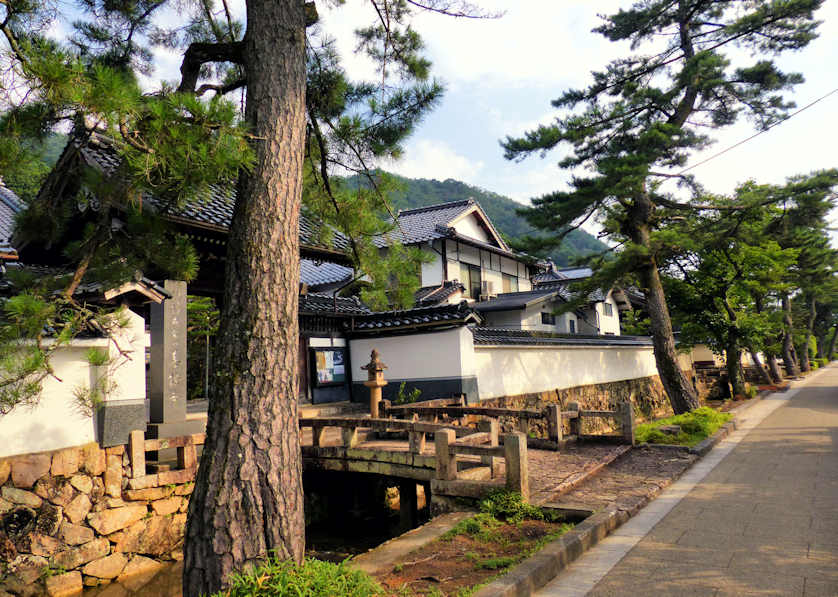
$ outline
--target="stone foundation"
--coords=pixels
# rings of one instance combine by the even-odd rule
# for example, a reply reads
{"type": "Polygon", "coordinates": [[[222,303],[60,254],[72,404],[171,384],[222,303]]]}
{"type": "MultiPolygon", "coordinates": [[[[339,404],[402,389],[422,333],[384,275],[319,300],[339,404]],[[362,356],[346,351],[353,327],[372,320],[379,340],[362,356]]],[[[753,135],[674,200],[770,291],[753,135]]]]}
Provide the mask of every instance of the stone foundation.
{"type": "MultiPolygon", "coordinates": [[[[641,421],[671,415],[672,410],[658,375],[642,378],[562,389],[490,399],[481,401],[480,406],[536,410],[541,410],[549,404],[560,404],[565,411],[569,402],[578,402],[582,410],[615,410],[618,403],[629,400],[633,404],[637,420],[641,421]]],[[[606,419],[586,419],[581,433],[598,434],[616,429],[616,425],[610,425],[606,419]]],[[[529,434],[539,437],[547,437],[547,431],[544,427],[544,421],[533,419],[530,424],[529,434]]],[[[515,431],[513,421],[502,421],[501,426],[503,432],[515,431]]],[[[565,433],[570,433],[565,420],[565,433]]]]}
{"type": "Polygon", "coordinates": [[[182,546],[188,502],[193,486],[192,481],[162,485],[152,483],[141,489],[130,489],[131,465],[126,445],[101,449],[96,443],[57,451],[0,459],[0,595],[70,595],[80,592],[83,586],[95,586],[128,577],[156,572],[162,561],[182,559],[182,546]]]}

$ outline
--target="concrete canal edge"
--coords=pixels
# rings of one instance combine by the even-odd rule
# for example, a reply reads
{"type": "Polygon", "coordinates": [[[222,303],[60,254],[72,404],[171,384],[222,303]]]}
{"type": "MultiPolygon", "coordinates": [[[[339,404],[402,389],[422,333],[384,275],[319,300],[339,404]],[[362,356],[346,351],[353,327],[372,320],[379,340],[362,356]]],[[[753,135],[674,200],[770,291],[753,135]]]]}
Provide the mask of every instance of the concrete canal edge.
{"type": "Polygon", "coordinates": [[[475,515],[474,511],[461,511],[440,515],[427,523],[390,540],[378,546],[363,554],[356,556],[349,562],[350,566],[372,575],[384,571],[388,571],[408,554],[438,538],[461,521],[475,515]]]}

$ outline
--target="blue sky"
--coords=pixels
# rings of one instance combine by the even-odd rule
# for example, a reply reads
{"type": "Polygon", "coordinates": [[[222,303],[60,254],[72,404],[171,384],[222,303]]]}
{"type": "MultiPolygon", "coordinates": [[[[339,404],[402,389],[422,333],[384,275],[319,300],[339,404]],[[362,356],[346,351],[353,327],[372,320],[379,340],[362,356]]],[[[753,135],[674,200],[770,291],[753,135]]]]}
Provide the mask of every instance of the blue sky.
{"type": "MultiPolygon", "coordinates": [[[[529,198],[563,187],[569,175],[555,166],[562,156],[562,150],[514,164],[504,159],[498,141],[506,135],[518,135],[556,116],[549,102],[567,88],[586,85],[590,72],[629,50],[626,44],[611,43],[590,30],[600,23],[597,13],[608,13],[632,3],[624,0],[520,0],[513,2],[497,0],[476,0],[480,6],[507,11],[502,18],[491,20],[456,19],[427,13],[417,15],[413,25],[424,36],[435,74],[445,82],[448,90],[439,107],[426,119],[406,145],[403,160],[381,166],[407,176],[439,179],[454,178],[526,202],[529,198]]],[[[736,185],[751,178],[768,183],[781,183],[789,176],[838,165],[834,140],[838,131],[838,92],[808,110],[738,148],[693,170],[696,177],[713,193],[731,193],[736,185]]],[[[802,51],[779,58],[782,68],[803,73],[807,81],[796,88],[794,98],[800,107],[838,87],[838,0],[828,0],[818,16],[823,22],[819,38],[802,51]]],[[[350,75],[376,79],[374,68],[366,59],[354,55],[354,28],[368,24],[374,16],[369,4],[360,0],[348,0],[342,7],[324,8],[326,2],[317,2],[324,29],[336,38],[350,75]]],[[[744,122],[712,134],[718,143],[694,157],[693,164],[753,134],[751,124],[744,122]]],[[[177,79],[180,55],[160,51],[156,78],[177,79]]],[[[243,2],[238,1],[233,6],[241,15],[243,2]]]]}

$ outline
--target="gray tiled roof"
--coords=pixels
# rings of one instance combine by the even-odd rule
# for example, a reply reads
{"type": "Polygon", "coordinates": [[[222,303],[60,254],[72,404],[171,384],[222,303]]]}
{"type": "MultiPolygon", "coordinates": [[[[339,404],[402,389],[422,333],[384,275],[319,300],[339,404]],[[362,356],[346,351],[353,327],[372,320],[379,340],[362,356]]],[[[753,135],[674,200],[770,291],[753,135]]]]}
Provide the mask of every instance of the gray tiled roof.
{"type": "Polygon", "coordinates": [[[354,274],[353,269],[330,262],[316,262],[309,259],[300,259],[300,281],[311,287],[326,285],[349,280],[354,274]]]}
{"type": "MultiPolygon", "coordinates": [[[[182,206],[174,206],[152,195],[145,195],[143,199],[145,203],[154,207],[165,217],[182,221],[196,225],[215,227],[226,232],[231,225],[235,198],[235,188],[212,184],[206,197],[196,199],[182,206]]],[[[107,137],[95,133],[88,143],[79,151],[87,164],[97,167],[107,174],[111,175],[117,172],[120,164],[119,158],[107,137]]],[[[300,215],[300,242],[307,245],[327,248],[319,238],[320,227],[310,219],[300,215]]],[[[349,247],[349,240],[338,231],[332,231],[331,238],[332,248],[339,251],[346,251],[349,247]]],[[[75,140],[77,147],[80,141],[75,140]]]]}
{"type": "MultiPolygon", "coordinates": [[[[574,282],[578,282],[581,278],[575,278],[577,279],[558,280],[550,282],[541,283],[537,285],[537,289],[542,290],[553,290],[557,291],[559,295],[566,299],[570,300],[574,293],[570,287],[574,282]]],[[[588,296],[588,302],[603,302],[606,298],[606,293],[597,288],[591,291],[588,296]]]]}
{"type": "Polygon", "coordinates": [[[369,314],[371,312],[369,308],[361,303],[356,297],[335,297],[330,294],[312,293],[310,292],[304,295],[300,295],[298,310],[300,314],[311,315],[343,315],[345,316],[369,314]]]}
{"type": "Polygon", "coordinates": [[[404,244],[415,244],[448,237],[448,223],[475,204],[473,199],[459,201],[400,211],[398,215],[398,226],[385,235],[377,237],[373,242],[379,247],[387,247],[393,240],[397,240],[404,244]]]}
{"type": "Polygon", "coordinates": [[[531,305],[537,304],[554,298],[560,293],[554,289],[536,289],[534,290],[500,294],[496,297],[486,301],[482,301],[474,304],[473,308],[478,311],[485,312],[523,309],[531,305]]]}
{"type": "Polygon", "coordinates": [[[427,329],[434,327],[449,327],[453,325],[464,325],[468,323],[481,323],[481,318],[469,307],[466,301],[458,304],[454,304],[415,308],[409,310],[377,312],[355,318],[353,332],[382,332],[391,330],[415,328],[427,329]]]}
{"type": "Polygon", "coordinates": [[[20,200],[12,190],[7,187],[0,180],[0,251],[14,251],[10,244],[10,239],[14,230],[14,219],[16,214],[20,212],[23,206],[20,200]]]}
{"type": "Polygon", "coordinates": [[[423,287],[416,291],[414,297],[418,306],[429,306],[438,304],[446,300],[459,291],[463,291],[466,287],[458,281],[450,281],[446,280],[442,285],[423,287]]]}
{"type": "Polygon", "coordinates": [[[565,334],[558,334],[525,330],[520,330],[480,327],[473,327],[472,331],[475,345],[579,345],[622,346],[652,346],[652,338],[645,336],[611,336],[607,335],[589,336],[565,334]]]}

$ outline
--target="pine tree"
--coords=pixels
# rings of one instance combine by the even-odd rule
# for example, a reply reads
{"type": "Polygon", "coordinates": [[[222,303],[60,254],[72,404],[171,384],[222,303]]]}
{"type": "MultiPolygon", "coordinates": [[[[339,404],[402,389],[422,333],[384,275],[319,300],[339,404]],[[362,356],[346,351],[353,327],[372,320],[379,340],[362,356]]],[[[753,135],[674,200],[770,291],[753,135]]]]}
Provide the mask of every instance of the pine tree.
{"type": "Polygon", "coordinates": [[[604,70],[593,72],[593,81],[588,88],[568,90],[552,104],[565,112],[552,123],[543,125],[521,138],[508,138],[502,143],[507,159],[521,159],[568,144],[572,151],[559,162],[564,169],[588,168],[590,175],[575,174],[568,191],[558,191],[533,200],[533,207],[524,212],[531,224],[552,234],[556,245],[567,232],[598,214],[611,238],[624,247],[613,262],[603,265],[594,281],[606,287],[624,272],[634,272],[646,297],[658,370],[675,413],[698,407],[697,395],[677,364],[671,323],[658,268],[663,241],[655,231],[675,211],[694,208],[664,192],[664,181],[694,182],[690,177],[677,174],[692,153],[709,145],[710,139],[704,131],[726,126],[746,115],[762,128],[780,119],[794,104],[783,99],[783,92],[802,82],[802,76],[782,72],[770,57],[806,46],[816,35],[815,11],[823,4],[821,0],[770,0],[736,3],[707,0],[644,0],[605,18],[605,23],[594,31],[615,42],[629,41],[635,54],[612,61],[604,70]],[[743,48],[758,57],[749,65],[735,67],[731,52],[743,48]]]}
{"type": "MultiPolygon", "coordinates": [[[[208,0],[78,0],[86,16],[78,20],[72,45],[63,45],[42,35],[56,7],[28,0],[2,2],[4,34],[22,93],[6,87],[7,113],[0,136],[14,142],[43,133],[62,123],[72,123],[78,136],[105,130],[123,159],[118,178],[100,182],[114,185],[107,200],[132,205],[147,191],[177,203],[199,200],[210,184],[237,184],[237,198],[228,242],[224,300],[217,349],[220,371],[211,390],[206,442],[189,512],[185,549],[184,594],[211,594],[224,586],[230,573],[272,553],[300,562],[304,551],[301,463],[297,417],[297,315],[299,264],[298,220],[301,209],[314,209],[325,223],[336,223],[353,237],[353,253],[360,262],[372,255],[363,245],[382,226],[369,217],[374,210],[387,211],[375,176],[370,194],[354,194],[331,184],[331,172],[338,166],[364,173],[380,156],[399,156],[401,143],[441,94],[441,87],[429,79],[429,62],[423,58],[421,37],[406,24],[413,8],[420,8],[457,16],[479,16],[472,5],[460,0],[370,0],[373,26],[360,31],[360,48],[382,65],[380,81],[352,84],[342,72],[326,38],[313,28],[317,20],[315,4],[296,0],[247,0],[247,26],[232,19],[225,3],[208,0]],[[151,47],[157,43],[184,50],[178,87],[164,85],[153,94],[141,92],[136,74],[152,71],[151,47]],[[165,7],[181,7],[182,20],[167,28],[157,27],[152,18],[165,7]],[[244,113],[226,96],[243,91],[244,113]],[[306,188],[304,171],[313,185],[306,188]]],[[[98,225],[77,246],[76,285],[108,243],[104,225],[98,225]]],[[[47,234],[62,229],[48,201],[58,196],[63,180],[53,175],[42,188],[38,208],[47,234]]]]}

